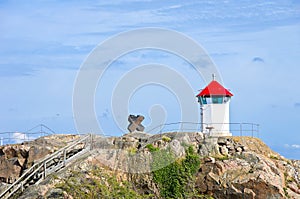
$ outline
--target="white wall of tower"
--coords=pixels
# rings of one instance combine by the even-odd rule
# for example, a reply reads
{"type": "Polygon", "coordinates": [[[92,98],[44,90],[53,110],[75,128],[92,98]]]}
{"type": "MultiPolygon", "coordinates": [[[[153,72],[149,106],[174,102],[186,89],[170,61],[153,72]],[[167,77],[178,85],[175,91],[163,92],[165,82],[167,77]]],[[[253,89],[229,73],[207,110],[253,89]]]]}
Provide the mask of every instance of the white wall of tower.
{"type": "Polygon", "coordinates": [[[222,104],[206,104],[202,105],[203,113],[203,120],[202,118],[203,124],[203,132],[205,133],[209,133],[210,136],[231,136],[229,122],[230,124],[229,115],[229,103],[230,101],[227,102],[222,104]]]}

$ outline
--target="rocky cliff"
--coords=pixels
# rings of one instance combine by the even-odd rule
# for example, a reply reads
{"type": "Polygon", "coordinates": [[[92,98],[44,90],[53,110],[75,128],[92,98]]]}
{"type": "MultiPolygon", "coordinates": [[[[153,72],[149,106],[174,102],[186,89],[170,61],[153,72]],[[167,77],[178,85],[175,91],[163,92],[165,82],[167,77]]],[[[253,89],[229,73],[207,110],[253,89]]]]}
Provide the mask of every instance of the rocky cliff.
{"type": "MultiPolygon", "coordinates": [[[[274,152],[259,139],[248,137],[223,137],[215,138],[207,137],[200,133],[166,133],[158,135],[152,135],[140,132],[136,132],[119,137],[106,137],[95,136],[93,140],[93,149],[79,159],[70,163],[67,167],[55,174],[50,176],[40,184],[29,187],[19,198],[300,198],[300,161],[287,159],[274,152]]],[[[58,139],[54,136],[44,138],[30,144],[22,145],[5,146],[1,148],[0,176],[3,183],[11,183],[26,168],[35,160],[65,145],[72,137],[65,136],[58,139]]]]}
{"type": "Polygon", "coordinates": [[[33,141],[10,145],[0,146],[0,182],[8,183],[10,184],[14,182],[24,171],[33,165],[33,163],[46,156],[47,155],[52,153],[65,146],[71,142],[75,139],[80,137],[77,135],[51,135],[53,136],[42,137],[33,141]]]}

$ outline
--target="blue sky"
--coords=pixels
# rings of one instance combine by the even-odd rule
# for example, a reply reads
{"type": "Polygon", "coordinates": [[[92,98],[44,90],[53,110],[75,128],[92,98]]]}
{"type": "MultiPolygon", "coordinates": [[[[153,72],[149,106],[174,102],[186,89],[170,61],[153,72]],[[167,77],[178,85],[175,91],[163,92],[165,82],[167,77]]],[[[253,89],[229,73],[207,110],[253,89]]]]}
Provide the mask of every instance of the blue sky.
{"type": "MultiPolygon", "coordinates": [[[[58,132],[76,132],[72,108],[72,97],[75,79],[80,66],[89,54],[97,45],[113,35],[136,28],[153,27],[167,28],[181,32],[197,41],[206,51],[217,66],[224,83],[234,94],[231,104],[231,122],[252,122],[260,124],[260,137],[272,148],[287,157],[300,159],[300,67],[300,2],[295,0],[260,1],[256,0],[232,1],[167,1],[135,0],[97,1],[66,1],[62,0],[28,1],[0,0],[0,113],[0,131],[24,131],[42,122],[58,132]]],[[[107,134],[118,134],[118,129],[113,123],[113,116],[111,108],[111,96],[115,84],[124,74],[135,66],[154,62],[172,66],[189,81],[196,94],[198,90],[205,86],[203,81],[183,59],[167,53],[152,50],[142,50],[124,56],[112,64],[104,76],[97,90],[95,107],[99,121],[107,134]]],[[[163,106],[167,122],[180,121],[180,115],[178,101],[174,95],[156,84],[139,88],[129,101],[129,112],[146,115],[145,125],[149,124],[149,108],[156,103],[163,106]]]]}

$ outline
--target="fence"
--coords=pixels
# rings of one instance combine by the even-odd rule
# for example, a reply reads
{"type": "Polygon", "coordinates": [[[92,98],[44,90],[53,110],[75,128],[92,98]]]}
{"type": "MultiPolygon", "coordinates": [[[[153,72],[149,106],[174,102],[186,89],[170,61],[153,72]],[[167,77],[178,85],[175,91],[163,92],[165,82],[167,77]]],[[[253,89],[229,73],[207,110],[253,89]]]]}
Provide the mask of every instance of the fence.
{"type": "MultiPolygon", "coordinates": [[[[173,123],[168,123],[159,125],[149,130],[145,130],[149,133],[154,133],[173,132],[179,131],[182,132],[197,132],[201,131],[201,129],[202,123],[186,122],[175,122],[173,123]]],[[[230,128],[230,132],[235,136],[248,136],[255,137],[253,136],[259,137],[259,124],[251,123],[211,123],[207,124],[205,123],[204,122],[203,127],[207,127],[211,126],[215,124],[229,124],[230,128]]]]}
{"type": "Polygon", "coordinates": [[[24,142],[31,141],[40,137],[48,136],[49,135],[55,134],[57,133],[45,125],[44,124],[40,124],[24,132],[0,132],[0,146],[2,145],[11,144],[15,144],[24,142]]]}

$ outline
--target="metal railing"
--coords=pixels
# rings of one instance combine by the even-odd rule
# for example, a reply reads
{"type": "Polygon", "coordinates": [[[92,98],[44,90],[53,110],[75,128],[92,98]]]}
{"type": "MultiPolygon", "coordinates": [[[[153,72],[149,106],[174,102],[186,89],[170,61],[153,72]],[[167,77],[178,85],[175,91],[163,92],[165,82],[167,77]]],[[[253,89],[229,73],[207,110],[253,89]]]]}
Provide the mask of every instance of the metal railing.
{"type": "Polygon", "coordinates": [[[38,183],[45,178],[50,174],[61,169],[66,166],[67,162],[74,158],[78,157],[92,147],[91,143],[92,141],[92,134],[89,134],[73,142],[59,150],[41,160],[36,163],[30,168],[23,173],[21,177],[20,177],[12,184],[5,190],[0,194],[0,198],[7,199],[12,196],[19,191],[23,192],[29,185],[38,183]]]}
{"type": "MultiPolygon", "coordinates": [[[[197,132],[201,131],[202,123],[188,122],[176,122],[172,123],[169,123],[161,124],[149,130],[146,129],[146,132],[151,133],[176,132],[174,131],[185,132],[197,132]]],[[[233,135],[238,136],[248,136],[255,137],[253,136],[259,137],[259,124],[242,122],[244,123],[204,123],[203,126],[204,128],[209,127],[215,125],[229,125],[230,127],[230,131],[233,135]]],[[[217,132],[216,128],[215,130],[214,128],[214,132],[217,132]]]]}
{"type": "Polygon", "coordinates": [[[52,130],[52,129],[43,124],[40,124],[24,132],[14,131],[16,132],[10,131],[4,132],[0,132],[0,145],[13,144],[31,141],[37,139],[37,138],[52,135],[57,133],[52,130]]]}

